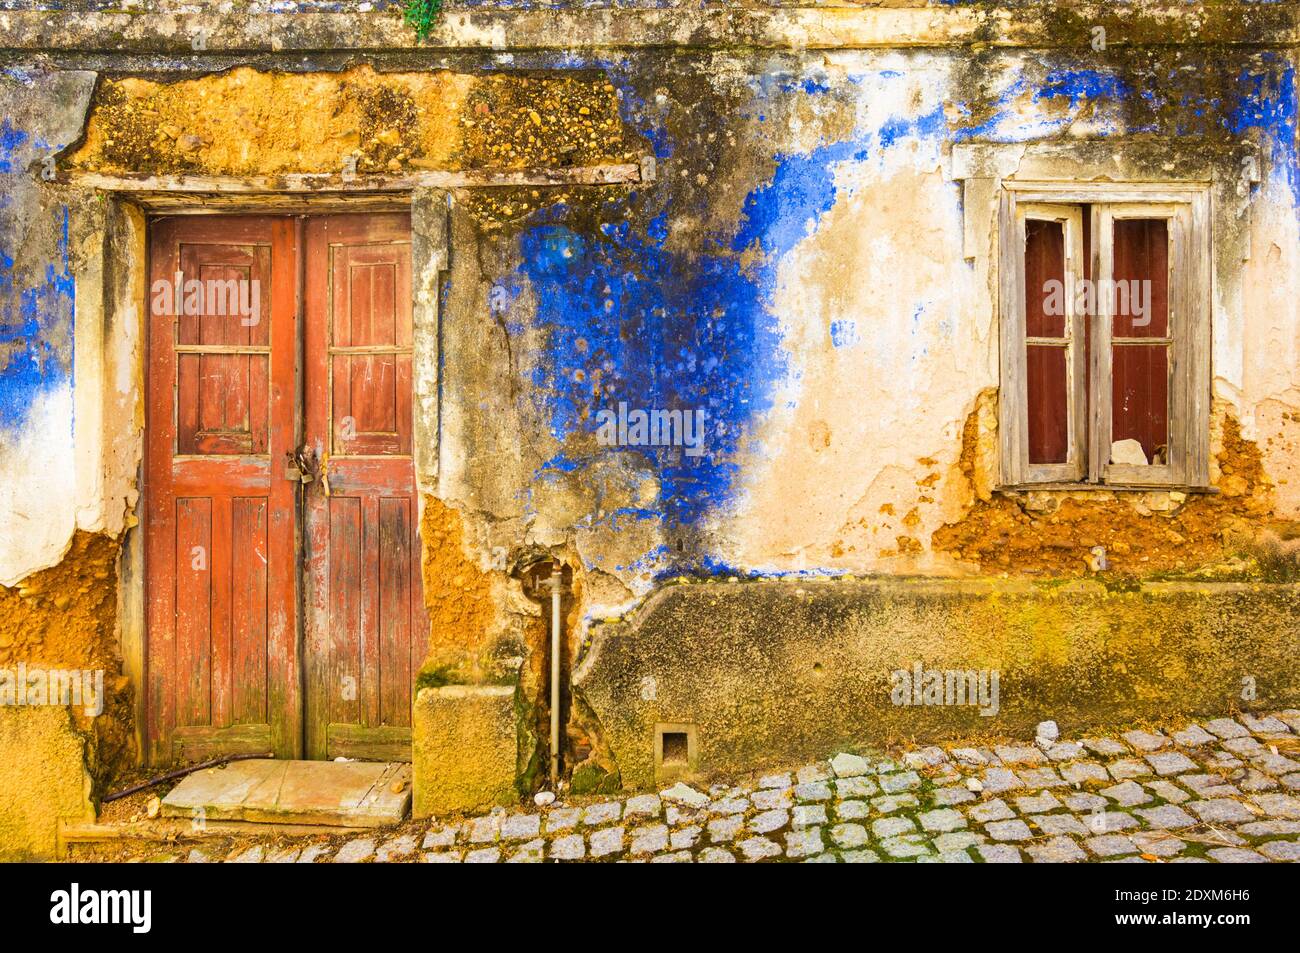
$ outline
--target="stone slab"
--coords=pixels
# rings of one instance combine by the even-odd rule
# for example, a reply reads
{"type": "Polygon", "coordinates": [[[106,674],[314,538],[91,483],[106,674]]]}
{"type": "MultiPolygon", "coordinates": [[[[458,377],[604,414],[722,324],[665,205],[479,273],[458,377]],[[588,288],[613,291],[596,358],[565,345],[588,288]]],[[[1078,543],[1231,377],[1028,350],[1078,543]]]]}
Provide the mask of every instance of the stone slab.
{"type": "Polygon", "coordinates": [[[454,685],[419,690],[414,704],[412,739],[414,770],[413,816],[419,817],[519,803],[519,796],[515,788],[518,743],[513,686],[485,686],[454,685]]]}
{"type": "Polygon", "coordinates": [[[286,824],[290,823],[350,827],[375,827],[398,823],[406,816],[411,802],[411,770],[408,764],[375,762],[283,761],[253,758],[190,774],[162,800],[162,816],[192,818],[199,810],[207,820],[226,820],[286,824]]]}

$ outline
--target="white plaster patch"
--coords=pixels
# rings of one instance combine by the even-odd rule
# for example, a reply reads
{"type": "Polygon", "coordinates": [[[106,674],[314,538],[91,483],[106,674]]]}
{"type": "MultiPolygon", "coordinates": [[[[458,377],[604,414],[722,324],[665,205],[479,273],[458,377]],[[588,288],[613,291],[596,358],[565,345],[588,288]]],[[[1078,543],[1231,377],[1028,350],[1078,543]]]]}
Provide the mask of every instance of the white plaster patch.
{"type": "MultiPolygon", "coordinates": [[[[880,566],[904,535],[925,543],[946,515],[934,485],[959,451],[955,438],[975,393],[996,381],[991,309],[975,308],[972,273],[962,257],[962,226],[956,189],[940,175],[938,142],[901,135],[886,149],[870,149],[864,159],[838,164],[835,177],[837,201],[808,236],[780,261],[774,302],[790,363],[788,375],[745,463],[744,493],[738,514],[723,533],[728,562],[769,571],[800,571],[811,563],[821,568],[859,570],[880,566]],[[875,510],[888,503],[894,512],[880,526],[864,518],[863,506],[875,510]],[[944,459],[920,464],[926,455],[943,454],[944,459]]],[[[916,101],[908,84],[889,82],[888,102],[865,105],[863,120],[877,128],[916,101]]]]}
{"type": "Polygon", "coordinates": [[[12,586],[32,573],[58,564],[68,548],[75,528],[75,486],[72,437],[73,397],[70,383],[40,394],[32,401],[26,423],[18,434],[6,436],[0,444],[0,585],[12,586]]]}

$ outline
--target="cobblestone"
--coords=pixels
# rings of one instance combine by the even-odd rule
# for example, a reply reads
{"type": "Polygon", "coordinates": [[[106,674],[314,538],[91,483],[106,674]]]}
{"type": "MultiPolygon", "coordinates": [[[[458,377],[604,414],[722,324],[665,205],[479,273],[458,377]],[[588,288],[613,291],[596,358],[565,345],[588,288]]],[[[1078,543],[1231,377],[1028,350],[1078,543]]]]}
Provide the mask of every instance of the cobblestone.
{"type": "Polygon", "coordinates": [[[643,816],[650,817],[658,817],[662,810],[660,798],[652,794],[629,797],[624,807],[624,817],[629,820],[643,816]]]}
{"type": "Polygon", "coordinates": [[[1001,798],[990,801],[974,806],[968,810],[968,815],[973,821],[984,822],[1005,820],[1014,817],[1014,813],[1001,798]]]}
{"type": "Polygon", "coordinates": [[[535,837],[540,833],[541,825],[541,815],[514,815],[504,819],[501,824],[501,839],[506,840],[527,840],[535,837]]]}
{"type": "Polygon", "coordinates": [[[334,858],[334,863],[361,863],[373,857],[375,852],[375,841],[370,838],[357,838],[346,843],[338,852],[334,858]]]}
{"type": "Polygon", "coordinates": [[[697,844],[703,831],[699,825],[693,825],[670,833],[670,845],[673,850],[680,850],[692,848],[697,844]]]}
{"type": "MultiPolygon", "coordinates": [[[[701,863],[735,863],[736,859],[734,855],[727,850],[715,847],[710,847],[702,850],[698,856],[697,861],[701,863]]],[[[777,848],[777,854],[781,850],[777,848]]]]}
{"type": "Polygon", "coordinates": [[[750,799],[754,807],[759,810],[768,810],[787,807],[794,803],[791,788],[782,789],[764,789],[753,792],[750,799]]]}
{"type": "Polygon", "coordinates": [[[1149,752],[1159,750],[1169,744],[1169,739],[1162,734],[1137,730],[1127,732],[1122,735],[1123,740],[1139,752],[1149,752]]]}
{"type": "Polygon", "coordinates": [[[1140,785],[1132,781],[1124,781],[1122,783],[1101,789],[1099,793],[1124,807],[1130,807],[1146,803],[1152,800],[1152,796],[1140,785]]]}
{"type": "Polygon", "coordinates": [[[1104,783],[1109,782],[1110,778],[1107,771],[1103,766],[1086,762],[1080,762],[1062,767],[1061,773],[1065,780],[1071,784],[1082,784],[1092,782],[1099,782],[1104,783]]]}
{"type": "Polygon", "coordinates": [[[843,778],[835,782],[836,792],[839,796],[852,798],[859,797],[871,797],[879,793],[879,787],[874,780],[868,777],[843,778]]]}
{"type": "Polygon", "coordinates": [[[994,821],[985,825],[985,829],[994,840],[1001,841],[1027,841],[1033,838],[1033,833],[1024,821],[1017,819],[1002,821],[994,821]]]}
{"type": "Polygon", "coordinates": [[[888,817],[873,821],[872,830],[876,837],[884,839],[915,830],[915,823],[908,817],[888,817]]]}
{"type": "Polygon", "coordinates": [[[870,837],[866,829],[862,825],[851,823],[839,824],[831,829],[830,835],[835,844],[843,848],[854,848],[866,846],[870,841],[870,837]]]}
{"type": "Polygon", "coordinates": [[[1057,814],[1053,815],[1043,815],[1035,818],[1035,822],[1042,833],[1050,835],[1060,835],[1064,834],[1081,836],[1085,836],[1090,832],[1082,821],[1073,815],[1067,814],[1057,814]]]}
{"type": "Polygon", "coordinates": [[[632,837],[630,850],[631,854],[652,854],[661,852],[669,848],[669,832],[667,827],[663,825],[655,825],[653,826],[640,828],[632,832],[632,837]]]}
{"type": "Polygon", "coordinates": [[[782,848],[776,843],[764,837],[754,837],[740,842],[738,846],[745,858],[751,861],[755,861],[777,856],[782,854],[782,848]]]}
{"type": "Polygon", "coordinates": [[[585,843],[581,835],[569,834],[558,838],[551,842],[550,857],[557,860],[578,860],[584,857],[586,852],[585,843]]]}
{"type": "Polygon", "coordinates": [[[939,833],[950,832],[966,826],[966,820],[958,811],[950,809],[938,809],[921,814],[918,819],[925,830],[939,833]]]}
{"type": "Polygon", "coordinates": [[[786,856],[793,858],[806,857],[821,852],[824,848],[820,826],[803,830],[790,832],[785,835],[786,845],[786,856]]]}
{"type": "Polygon", "coordinates": [[[818,781],[814,782],[801,783],[795,786],[794,793],[796,800],[803,802],[813,802],[831,800],[832,794],[829,785],[824,782],[818,781]]]}
{"type": "MultiPolygon", "coordinates": [[[[755,833],[764,834],[780,829],[790,822],[790,813],[784,810],[770,810],[754,816],[749,823],[749,829],[755,833]]],[[[847,817],[843,812],[844,804],[858,804],[862,802],[846,802],[841,805],[838,813],[841,818],[847,817]]]]}
{"type": "Polygon", "coordinates": [[[1175,744],[1185,748],[1197,747],[1214,742],[1217,738],[1198,725],[1192,724],[1181,730],[1174,733],[1173,738],[1175,744]]]}
{"type": "Polygon", "coordinates": [[[1195,825],[1195,819],[1180,807],[1173,805],[1168,804],[1145,809],[1136,809],[1135,814],[1144,820],[1150,827],[1163,830],[1183,828],[1195,825]]]}
{"type": "Polygon", "coordinates": [[[1219,798],[1210,800],[1189,802],[1188,807],[1203,821],[1208,823],[1229,824],[1247,822],[1254,819],[1254,815],[1239,802],[1226,798],[1219,798]]]}
{"type": "Polygon", "coordinates": [[[1020,853],[1015,847],[999,844],[997,845],[981,845],[975,848],[987,863],[1019,863],[1024,862],[1020,853]]]}
{"type": "MultiPolygon", "coordinates": [[[[883,859],[941,863],[1098,862],[1299,862],[1300,854],[1300,762],[1297,758],[1300,712],[1279,712],[1129,731],[1112,738],[1009,740],[990,749],[981,745],[928,746],[880,755],[839,753],[831,760],[747,779],[727,779],[707,789],[681,782],[664,791],[636,793],[620,798],[561,798],[554,804],[528,812],[500,809],[474,817],[411,821],[397,829],[333,837],[217,835],[176,858],[195,863],[225,858],[240,862],[451,863],[630,861],[662,863],[807,862],[873,863],[883,859]]],[[[139,860],[158,855],[158,846],[138,845],[139,860]]]]}
{"type": "Polygon", "coordinates": [[[1108,857],[1137,852],[1137,847],[1129,837],[1119,834],[1105,834],[1088,838],[1085,842],[1085,846],[1093,853],[1100,857],[1108,857]]]}
{"type": "Polygon", "coordinates": [[[801,805],[794,808],[792,814],[792,825],[797,828],[807,827],[826,823],[828,819],[825,807],[818,805],[801,805]]]}
{"type": "Polygon", "coordinates": [[[600,857],[621,851],[624,843],[624,827],[618,827],[602,829],[591,834],[589,844],[591,857],[600,857]]]}
{"type": "Polygon", "coordinates": [[[1188,757],[1180,752],[1174,751],[1163,751],[1147,755],[1146,759],[1158,775],[1165,776],[1178,774],[1196,770],[1198,765],[1188,757]]]}
{"type": "Polygon", "coordinates": [[[840,801],[835,807],[836,817],[840,820],[851,820],[865,818],[870,815],[871,807],[866,802],[857,800],[840,801]]]}
{"type": "Polygon", "coordinates": [[[882,813],[891,813],[917,807],[919,802],[913,794],[902,794],[900,795],[888,795],[875,798],[872,803],[875,808],[882,813]]]}
{"type": "Polygon", "coordinates": [[[1017,810],[1022,814],[1037,814],[1046,813],[1062,807],[1061,802],[1048,791],[1038,795],[1030,796],[1021,796],[1014,799],[1017,810]]]}
{"type": "Polygon", "coordinates": [[[1067,837],[1062,836],[1053,838],[1045,842],[1027,845],[1026,849],[1036,862],[1053,863],[1079,862],[1084,860],[1088,857],[1074,841],[1067,837]]]}

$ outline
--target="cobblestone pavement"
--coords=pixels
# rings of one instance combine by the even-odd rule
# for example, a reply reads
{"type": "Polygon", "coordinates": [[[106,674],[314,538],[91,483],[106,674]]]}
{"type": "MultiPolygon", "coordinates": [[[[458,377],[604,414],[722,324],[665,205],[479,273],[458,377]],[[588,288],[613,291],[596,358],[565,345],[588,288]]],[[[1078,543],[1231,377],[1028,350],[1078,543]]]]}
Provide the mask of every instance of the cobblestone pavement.
{"type": "Polygon", "coordinates": [[[693,862],[714,863],[773,861],[868,863],[890,861],[985,863],[1054,862],[1280,862],[1300,860],[1300,709],[1268,715],[1225,717],[1153,731],[1132,730],[1115,737],[1056,738],[1053,724],[1044,723],[1035,742],[963,747],[932,746],[871,756],[842,753],[828,761],[701,790],[680,783],[661,792],[578,803],[559,802],[530,811],[502,809],[467,819],[418,822],[372,836],[238,843],[215,855],[208,844],[183,852],[134,860],[477,863],[567,861],[693,862]]]}

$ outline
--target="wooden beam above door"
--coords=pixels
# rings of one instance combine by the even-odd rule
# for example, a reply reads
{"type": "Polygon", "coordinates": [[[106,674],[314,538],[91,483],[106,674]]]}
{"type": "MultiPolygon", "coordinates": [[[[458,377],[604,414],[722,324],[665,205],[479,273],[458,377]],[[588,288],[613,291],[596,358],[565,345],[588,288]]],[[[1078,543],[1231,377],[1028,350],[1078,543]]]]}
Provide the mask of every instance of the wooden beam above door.
{"type": "Polygon", "coordinates": [[[74,171],[63,174],[58,179],[72,186],[130,193],[229,195],[292,195],[345,194],[358,196],[408,192],[417,188],[532,187],[587,185],[635,184],[653,181],[655,177],[655,157],[645,156],[640,162],[566,168],[496,169],[454,171],[444,170],[417,171],[388,176],[305,173],[294,173],[275,176],[255,176],[116,174],[74,171]]]}

